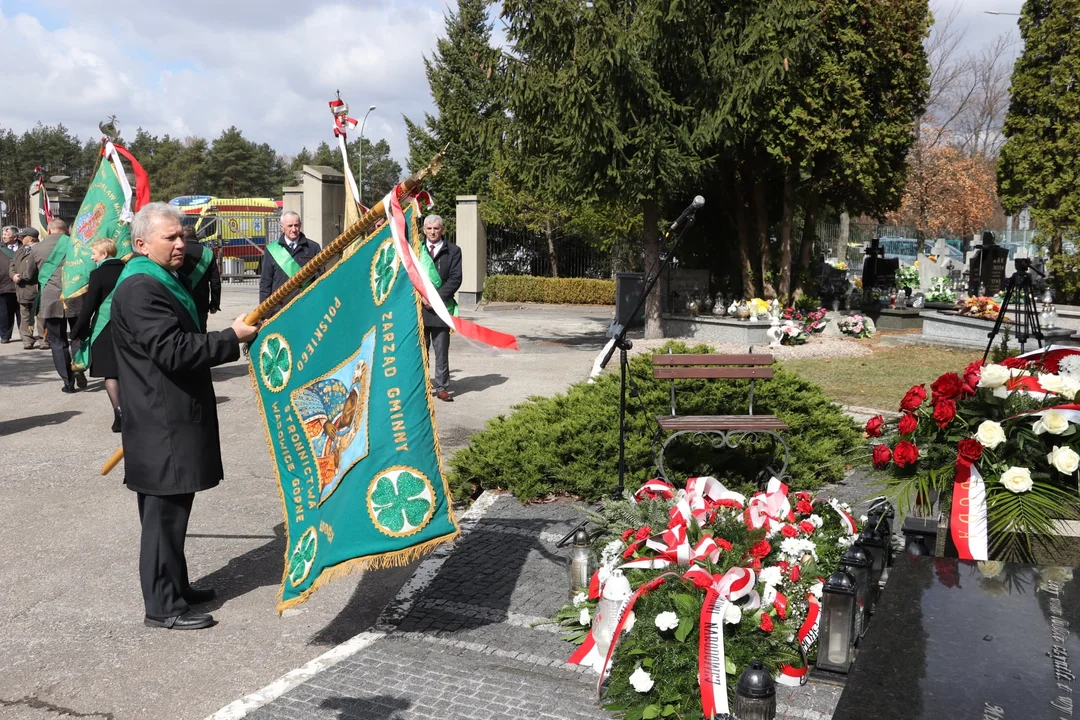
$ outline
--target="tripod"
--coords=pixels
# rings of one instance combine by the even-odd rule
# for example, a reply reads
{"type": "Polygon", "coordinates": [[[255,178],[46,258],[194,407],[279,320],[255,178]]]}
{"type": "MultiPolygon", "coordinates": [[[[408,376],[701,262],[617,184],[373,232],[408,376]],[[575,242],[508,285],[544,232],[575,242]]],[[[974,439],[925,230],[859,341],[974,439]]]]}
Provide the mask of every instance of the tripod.
{"type": "Polygon", "coordinates": [[[1027,340],[1033,337],[1042,348],[1043,335],[1029,270],[1033,270],[1045,279],[1045,274],[1032,266],[1030,259],[1016,259],[1016,271],[1009,279],[1000,310],[993,327],[988,336],[989,340],[983,358],[984,365],[988,357],[995,338],[999,332],[1011,306],[1014,313],[1013,327],[1019,346],[1020,352],[1024,354],[1027,340]]]}
{"type": "Polygon", "coordinates": [[[676,226],[685,219],[677,236],[662,258],[660,266],[647,278],[640,296],[633,310],[626,319],[624,324],[614,325],[615,334],[611,345],[600,364],[600,368],[605,368],[610,361],[615,349],[619,350],[620,375],[618,483],[615,492],[615,499],[621,498],[625,486],[626,398],[628,367],[628,350],[632,348],[632,343],[626,336],[629,324],[639,313],[664,272],[670,263],[672,257],[684,238],[687,231],[694,223],[696,210],[705,202],[698,195],[694,202],[665,234],[664,239],[669,239],[676,226]]]}

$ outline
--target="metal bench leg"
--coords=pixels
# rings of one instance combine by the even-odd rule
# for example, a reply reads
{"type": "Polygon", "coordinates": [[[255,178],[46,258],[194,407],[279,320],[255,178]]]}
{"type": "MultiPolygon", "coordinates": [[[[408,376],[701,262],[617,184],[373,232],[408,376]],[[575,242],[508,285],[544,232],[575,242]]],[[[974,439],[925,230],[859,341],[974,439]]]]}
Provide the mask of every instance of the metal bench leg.
{"type": "Polygon", "coordinates": [[[664,455],[669,445],[677,438],[684,435],[689,435],[693,443],[707,442],[715,449],[736,449],[741,442],[757,440],[759,436],[769,436],[783,448],[783,463],[778,473],[771,465],[766,465],[765,469],[771,476],[781,480],[785,480],[790,458],[789,449],[785,440],[780,434],[774,431],[755,431],[733,430],[729,431],[709,430],[703,431],[683,430],[674,433],[667,438],[656,457],[656,463],[661,478],[670,483],[664,463],[664,455]]]}

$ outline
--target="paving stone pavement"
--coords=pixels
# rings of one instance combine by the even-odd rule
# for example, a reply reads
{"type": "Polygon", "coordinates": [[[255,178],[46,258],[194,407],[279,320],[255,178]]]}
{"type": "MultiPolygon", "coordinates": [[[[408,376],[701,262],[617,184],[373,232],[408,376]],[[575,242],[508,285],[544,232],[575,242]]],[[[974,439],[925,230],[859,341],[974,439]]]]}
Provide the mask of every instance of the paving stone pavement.
{"type": "MultiPolygon", "coordinates": [[[[607,720],[613,716],[599,708],[595,696],[596,675],[565,662],[573,647],[560,639],[557,627],[548,620],[566,598],[566,580],[561,551],[554,544],[583,518],[582,505],[564,501],[524,506],[511,496],[499,496],[448,552],[439,571],[411,601],[404,613],[394,616],[387,635],[246,716],[252,720],[406,720],[435,717],[445,720],[507,720],[525,717],[547,720],[607,720]]],[[[811,683],[803,688],[781,688],[778,697],[780,720],[828,720],[839,696],[839,688],[811,683]]]]}

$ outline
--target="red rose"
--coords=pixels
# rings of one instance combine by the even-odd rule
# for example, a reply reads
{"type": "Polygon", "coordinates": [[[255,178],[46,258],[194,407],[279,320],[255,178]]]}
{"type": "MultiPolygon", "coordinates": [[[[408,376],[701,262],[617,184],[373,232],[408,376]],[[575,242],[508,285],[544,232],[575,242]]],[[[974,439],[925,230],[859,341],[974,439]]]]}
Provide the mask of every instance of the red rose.
{"type": "Polygon", "coordinates": [[[719,546],[725,551],[729,551],[733,549],[732,543],[725,539],[721,538],[717,538],[716,541],[719,546]]]}
{"type": "Polygon", "coordinates": [[[649,537],[652,531],[650,526],[644,526],[637,531],[635,535],[635,539],[639,541],[644,540],[649,537]]]}
{"type": "Polygon", "coordinates": [[[933,417],[939,427],[943,429],[950,424],[956,415],[956,403],[952,400],[940,400],[935,403],[934,408],[933,417]]]}
{"type": "Polygon", "coordinates": [[[978,441],[973,438],[967,438],[960,441],[957,446],[958,452],[958,460],[964,465],[969,467],[976,462],[980,460],[983,451],[983,447],[978,441]]]}
{"type": "Polygon", "coordinates": [[[965,396],[975,395],[981,375],[982,361],[975,361],[968,365],[964,372],[962,380],[962,389],[965,396]]]}
{"type": "Polygon", "coordinates": [[[919,459],[919,450],[915,444],[905,441],[898,442],[893,451],[893,459],[897,466],[901,468],[914,464],[919,459]]]}
{"type": "Polygon", "coordinates": [[[907,435],[915,431],[918,425],[918,418],[913,413],[909,412],[903,415],[898,423],[898,432],[903,435],[907,435]]]}
{"type": "Polygon", "coordinates": [[[788,524],[784,524],[781,530],[781,534],[786,538],[795,538],[798,534],[798,530],[795,526],[788,524]]]}
{"type": "Polygon", "coordinates": [[[626,542],[635,532],[633,528],[629,528],[623,532],[621,536],[622,542],[626,542]]]}
{"type": "Polygon", "coordinates": [[[803,491],[799,491],[795,493],[795,497],[797,501],[812,502],[812,496],[810,492],[803,491]]]}
{"type": "Polygon", "coordinates": [[[801,570],[799,564],[794,564],[791,569],[790,575],[790,579],[793,583],[799,581],[801,574],[801,570]]]}
{"type": "Polygon", "coordinates": [[[803,532],[807,534],[812,534],[816,530],[816,526],[810,521],[804,520],[799,523],[799,529],[803,532]]]}
{"type": "Polygon", "coordinates": [[[770,633],[773,631],[773,623],[769,614],[767,613],[762,613],[760,626],[763,631],[770,633]]]}
{"type": "Polygon", "coordinates": [[[920,384],[912,387],[906,394],[901,402],[900,407],[901,410],[911,412],[917,409],[925,401],[927,394],[924,386],[920,384]]]}
{"type": "Polygon", "coordinates": [[[866,435],[869,437],[880,437],[882,433],[882,428],[884,424],[884,418],[880,415],[876,415],[869,419],[865,428],[866,435]]]}
{"type": "Polygon", "coordinates": [[[717,504],[722,507],[737,509],[742,509],[742,504],[737,501],[733,499],[721,499],[717,504]]]}
{"type": "Polygon", "coordinates": [[[878,444],[873,447],[872,461],[873,465],[876,469],[883,469],[888,465],[892,458],[892,453],[889,447],[883,444],[878,444]]]}
{"type": "Polygon", "coordinates": [[[796,505],[796,513],[805,515],[808,514],[812,514],[813,510],[811,503],[805,500],[799,500],[796,505]]]}
{"type": "Polygon", "coordinates": [[[934,401],[945,400],[954,400],[961,394],[963,386],[962,380],[957,373],[950,372],[942,375],[931,385],[934,401]]]}
{"type": "Polygon", "coordinates": [[[761,540],[752,547],[750,549],[750,554],[752,557],[759,558],[764,557],[771,553],[772,549],[770,543],[766,540],[761,540]]]}

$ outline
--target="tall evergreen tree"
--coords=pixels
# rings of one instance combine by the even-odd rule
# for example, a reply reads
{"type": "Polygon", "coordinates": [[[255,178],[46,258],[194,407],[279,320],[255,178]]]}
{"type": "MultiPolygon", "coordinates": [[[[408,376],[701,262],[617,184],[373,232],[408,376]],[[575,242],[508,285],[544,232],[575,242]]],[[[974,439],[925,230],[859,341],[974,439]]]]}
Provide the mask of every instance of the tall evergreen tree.
{"type": "Polygon", "coordinates": [[[1026,0],[1019,23],[1025,49],[1016,62],[1012,76],[1011,99],[1004,127],[1005,142],[1001,150],[998,171],[998,187],[1001,203],[1008,212],[1016,213],[1028,205],[1041,233],[1050,238],[1054,253],[1060,253],[1063,234],[1080,232],[1080,0],[1026,0]]]}
{"type": "Polygon", "coordinates": [[[402,169],[399,163],[390,156],[390,146],[384,138],[372,143],[370,139],[358,137],[348,144],[351,168],[361,179],[360,190],[364,204],[370,206],[379,200],[401,180],[402,169]],[[363,161],[361,170],[361,154],[363,161]]]}
{"type": "Polygon", "coordinates": [[[412,173],[426,166],[433,155],[449,145],[442,169],[429,183],[440,209],[452,208],[456,195],[487,194],[493,166],[491,145],[504,111],[504,103],[492,60],[494,54],[490,46],[491,28],[486,15],[487,0],[459,0],[457,11],[449,14],[446,21],[446,37],[438,40],[434,57],[425,59],[427,77],[438,115],[427,114],[422,124],[405,118],[409,148],[408,166],[412,173]]]}

